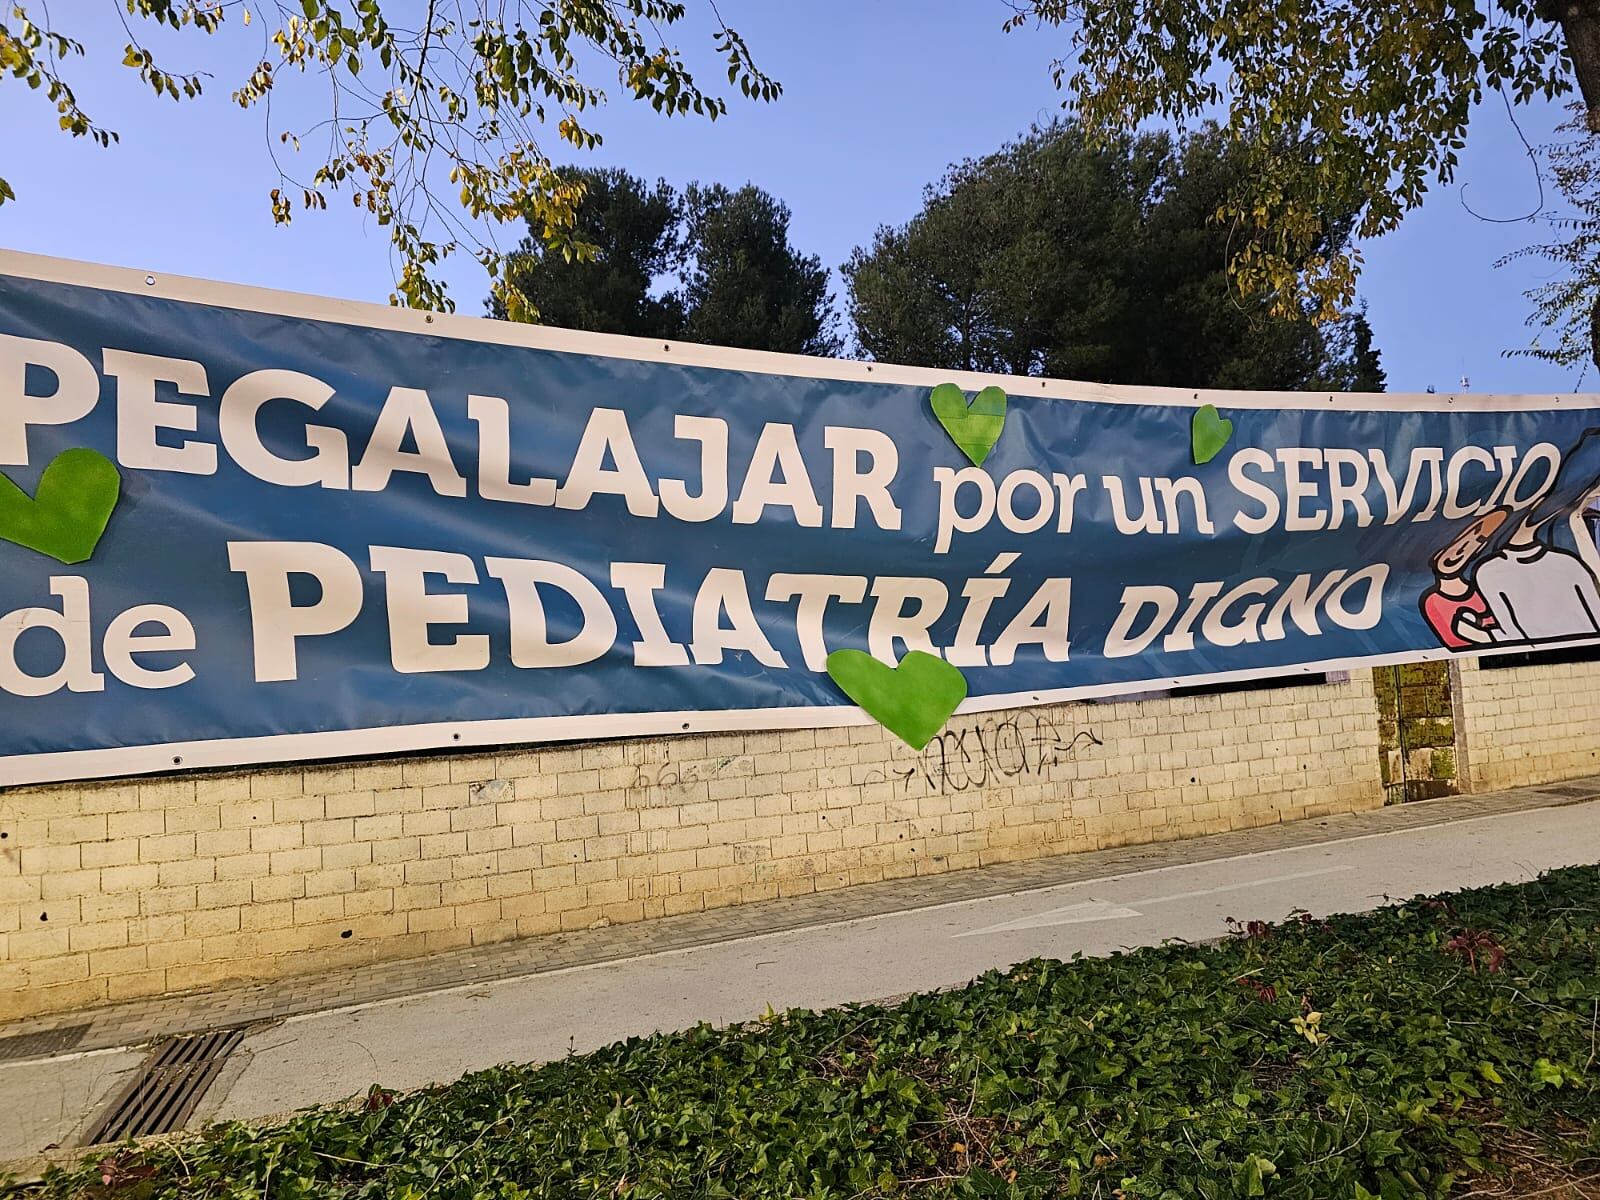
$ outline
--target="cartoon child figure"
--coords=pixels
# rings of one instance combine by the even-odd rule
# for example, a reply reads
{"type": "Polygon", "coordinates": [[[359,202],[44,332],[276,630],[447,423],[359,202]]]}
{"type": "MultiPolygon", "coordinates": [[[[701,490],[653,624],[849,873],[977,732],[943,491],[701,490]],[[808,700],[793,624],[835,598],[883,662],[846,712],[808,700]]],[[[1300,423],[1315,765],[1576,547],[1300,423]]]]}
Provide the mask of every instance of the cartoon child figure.
{"type": "Polygon", "coordinates": [[[1581,511],[1600,485],[1600,428],[1588,430],[1566,454],[1547,492],[1529,508],[1518,513],[1489,537],[1489,544],[1469,567],[1469,574],[1494,616],[1496,642],[1538,642],[1600,635],[1600,584],[1588,565],[1567,543],[1575,546],[1570,525],[1573,514],[1581,511]]]}
{"type": "Polygon", "coordinates": [[[1578,555],[1557,546],[1541,534],[1541,526],[1567,513],[1542,518],[1538,510],[1522,521],[1510,540],[1499,551],[1476,566],[1475,580],[1498,625],[1497,641],[1539,641],[1600,634],[1600,590],[1593,575],[1578,555]]]}
{"type": "Polygon", "coordinates": [[[1475,520],[1435,554],[1432,563],[1437,582],[1422,595],[1420,606],[1423,617],[1443,645],[1453,651],[1494,641],[1496,621],[1483,594],[1467,577],[1467,568],[1507,518],[1505,510],[1495,510],[1475,520]]]}

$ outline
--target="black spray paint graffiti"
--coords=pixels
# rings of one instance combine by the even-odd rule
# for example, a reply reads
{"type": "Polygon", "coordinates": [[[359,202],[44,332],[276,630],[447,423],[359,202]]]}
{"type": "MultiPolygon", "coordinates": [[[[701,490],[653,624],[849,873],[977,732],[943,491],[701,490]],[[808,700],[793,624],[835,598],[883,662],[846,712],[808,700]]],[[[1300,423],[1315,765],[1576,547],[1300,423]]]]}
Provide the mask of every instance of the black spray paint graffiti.
{"type": "Polygon", "coordinates": [[[668,790],[715,779],[740,756],[725,755],[715,763],[703,764],[695,762],[677,763],[670,760],[637,765],[625,789],[625,802],[628,808],[658,807],[676,802],[675,798],[665,795],[668,790]]]}
{"type": "Polygon", "coordinates": [[[1054,766],[1074,761],[1082,750],[1103,745],[1102,739],[1090,728],[1064,733],[1052,718],[1043,714],[1028,712],[1000,719],[993,717],[967,729],[946,731],[927,744],[913,765],[872,770],[862,783],[894,782],[901,797],[909,794],[920,778],[927,791],[942,794],[984,788],[993,784],[1030,775],[1046,777],[1054,766]]]}
{"type": "MultiPolygon", "coordinates": [[[[917,786],[932,794],[946,794],[982,788],[1024,776],[1047,778],[1054,767],[1074,761],[1085,750],[1105,744],[1092,729],[1063,730],[1050,716],[1026,711],[1006,718],[990,718],[962,730],[947,730],[930,742],[910,765],[873,767],[859,781],[859,786],[892,782],[899,797],[909,796],[917,786]]],[[[750,763],[743,756],[727,755],[712,763],[662,761],[637,765],[625,789],[628,808],[658,807],[683,802],[674,790],[715,780],[733,763],[743,763],[743,774],[750,774],[750,763]]]]}

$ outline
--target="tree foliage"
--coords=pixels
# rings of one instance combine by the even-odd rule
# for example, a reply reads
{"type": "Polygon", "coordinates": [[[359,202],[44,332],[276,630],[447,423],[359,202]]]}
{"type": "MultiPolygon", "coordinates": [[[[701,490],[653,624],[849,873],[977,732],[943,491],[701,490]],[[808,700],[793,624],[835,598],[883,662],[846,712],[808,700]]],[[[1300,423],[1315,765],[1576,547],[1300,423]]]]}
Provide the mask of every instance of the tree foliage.
{"type": "MultiPolygon", "coordinates": [[[[497,277],[503,256],[480,232],[484,222],[526,221],[545,245],[566,256],[588,252],[571,233],[580,190],[556,170],[546,148],[546,130],[573,148],[591,149],[601,141],[588,119],[608,91],[587,78],[596,62],[612,67],[620,93],[668,115],[693,113],[713,120],[726,111],[726,100],[702,87],[666,34],[690,15],[679,0],[566,0],[548,4],[506,0],[104,0],[104,12],[122,17],[128,32],[123,63],[158,94],[178,99],[199,96],[209,77],[165,68],[141,38],[157,27],[216,35],[231,23],[265,22],[267,53],[231,93],[236,104],[264,112],[281,182],[269,196],[274,221],[287,225],[297,210],[327,208],[330,196],[343,195],[388,231],[399,265],[393,302],[428,308],[453,307],[434,272],[442,258],[466,247],[497,277]],[[326,118],[304,131],[276,127],[271,117],[273,96],[303,76],[328,95],[326,118]],[[289,150],[306,155],[304,169],[284,160],[289,150]]],[[[43,0],[8,0],[0,11],[0,74],[44,93],[65,131],[110,146],[118,135],[82,107],[69,79],[69,62],[86,55],[85,45],[63,30],[88,23],[81,2],[54,8],[69,23],[57,26],[43,0]]],[[[743,39],[708,6],[715,50],[725,60],[728,80],[750,99],[773,100],[780,86],[757,68],[743,39]]],[[[502,302],[517,312],[526,302],[501,278],[502,302]]],[[[10,185],[0,178],[0,204],[15,197],[10,185]]]]}
{"type": "MultiPolygon", "coordinates": [[[[541,321],[569,328],[652,338],[678,338],[683,325],[682,303],[674,292],[658,293],[658,281],[676,272],[683,260],[682,207],[676,192],[663,180],[652,186],[620,169],[566,169],[562,180],[581,189],[572,235],[594,249],[582,258],[566,255],[532,234],[511,257],[506,273],[541,321]]],[[[508,310],[496,293],[489,300],[490,315],[506,319],[508,310]]]]}
{"type": "Polygon", "coordinates": [[[1531,347],[1512,352],[1570,367],[1589,361],[1600,365],[1600,141],[1587,132],[1583,108],[1575,104],[1573,119],[1561,128],[1574,136],[1545,149],[1554,188],[1570,207],[1564,214],[1544,217],[1552,237],[1501,259],[1499,265],[1530,257],[1542,258],[1558,267],[1557,276],[1525,293],[1535,307],[1527,322],[1536,330],[1531,347]]]}
{"type": "MultiPolygon", "coordinates": [[[[582,190],[572,233],[595,248],[592,255],[582,260],[563,255],[531,235],[511,258],[507,277],[530,302],[541,321],[570,328],[795,353],[826,355],[838,352],[827,272],[817,256],[801,254],[789,241],[790,209],[757,186],[690,185],[681,196],[663,180],[652,186],[623,170],[563,169],[561,179],[582,190]]],[[[498,296],[490,296],[489,312],[501,318],[512,315],[498,296]]]]}
{"type": "MultiPolygon", "coordinates": [[[[966,369],[1152,385],[1382,390],[1384,379],[1365,316],[1345,311],[1319,328],[1309,320],[1309,303],[1289,318],[1266,297],[1239,298],[1227,279],[1229,232],[1208,219],[1253,160],[1216,128],[1203,129],[1185,141],[1163,134],[1090,139],[1074,124],[1043,127],[989,156],[960,163],[927,192],[923,210],[904,226],[879,228],[870,249],[857,249],[844,270],[856,339],[871,358],[966,369]]],[[[1329,213],[1310,252],[1327,256],[1343,249],[1352,219],[1329,213]]]]}
{"type": "Polygon", "coordinates": [[[1371,238],[1393,229],[1433,185],[1453,179],[1473,106],[1487,93],[1502,91],[1515,103],[1559,95],[1571,89],[1572,65],[1553,6],[1537,0],[1415,0],[1406,4],[1362,0],[1152,0],[1107,4],[1067,0],[1013,0],[1013,26],[1036,21],[1071,29],[1070,53],[1054,67],[1056,83],[1070,90],[1077,115],[1094,138],[1114,138],[1155,117],[1180,124],[1218,112],[1248,163],[1213,212],[1230,233],[1232,270],[1241,292],[1272,294],[1280,310],[1294,313],[1309,302],[1318,317],[1329,318],[1352,301],[1361,258],[1355,241],[1327,244],[1326,213],[1350,214],[1357,238],[1371,238]]]}
{"type": "Polygon", "coordinates": [[[825,356],[839,351],[828,289],[828,272],[818,257],[799,254],[789,243],[790,209],[764,191],[748,184],[734,191],[719,185],[691,185],[684,195],[689,253],[682,286],[686,338],[697,342],[825,356]]]}

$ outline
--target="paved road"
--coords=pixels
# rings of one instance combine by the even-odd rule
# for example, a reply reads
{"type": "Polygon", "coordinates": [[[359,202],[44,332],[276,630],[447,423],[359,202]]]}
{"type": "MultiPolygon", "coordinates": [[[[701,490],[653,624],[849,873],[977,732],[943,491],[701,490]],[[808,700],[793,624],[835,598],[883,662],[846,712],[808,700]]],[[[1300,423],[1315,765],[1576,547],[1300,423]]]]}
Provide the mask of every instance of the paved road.
{"type": "MultiPolygon", "coordinates": [[[[1222,935],[1227,917],[1277,920],[1299,907],[1319,915],[1372,908],[1391,898],[1529,878],[1551,867],[1600,861],[1600,804],[1584,803],[1180,866],[1164,867],[1080,883],[948,904],[485,984],[465,983],[432,993],[294,1017],[249,1035],[201,1106],[199,1118],[254,1117],[345,1097],[375,1082],[401,1089],[442,1081],[504,1061],[544,1061],[634,1035],[753,1018],[768,1006],[814,1008],[960,984],[986,970],[1040,955],[1100,954],[1175,938],[1198,940],[1222,935]]],[[[0,1067],[0,1160],[38,1151],[47,1141],[66,1140],[143,1055],[122,1049],[0,1067]]]]}

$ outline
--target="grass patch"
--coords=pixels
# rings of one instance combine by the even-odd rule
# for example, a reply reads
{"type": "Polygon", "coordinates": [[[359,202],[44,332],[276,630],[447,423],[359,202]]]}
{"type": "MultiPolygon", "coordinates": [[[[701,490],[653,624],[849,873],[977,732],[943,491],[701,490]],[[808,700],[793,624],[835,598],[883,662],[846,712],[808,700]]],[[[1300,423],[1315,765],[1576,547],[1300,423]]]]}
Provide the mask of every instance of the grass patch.
{"type": "Polygon", "coordinates": [[[652,1036],[541,1067],[500,1067],[445,1086],[400,1096],[375,1088],[362,1102],[305,1112],[279,1125],[224,1124],[171,1143],[134,1148],[47,1177],[40,1197],[471,1200],[712,1198],[1091,1197],[1106,1200],[1280,1197],[1304,1200],[1600,1194],[1600,867],[1556,870],[1535,882],[1404,903],[1373,914],[1247,926],[1219,945],[1161,947],[1103,959],[1029,962],[956,991],[918,996],[898,1005],[782,1014],[743,1028],[652,1036]]]}

